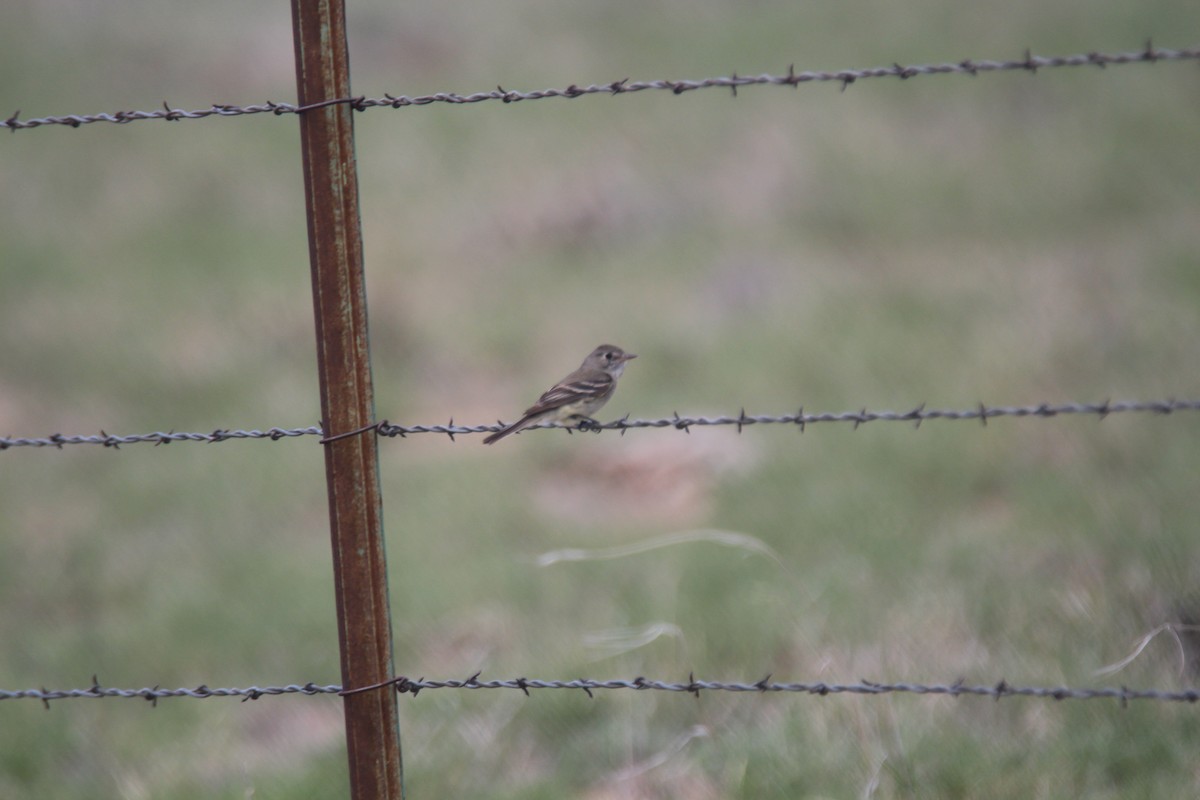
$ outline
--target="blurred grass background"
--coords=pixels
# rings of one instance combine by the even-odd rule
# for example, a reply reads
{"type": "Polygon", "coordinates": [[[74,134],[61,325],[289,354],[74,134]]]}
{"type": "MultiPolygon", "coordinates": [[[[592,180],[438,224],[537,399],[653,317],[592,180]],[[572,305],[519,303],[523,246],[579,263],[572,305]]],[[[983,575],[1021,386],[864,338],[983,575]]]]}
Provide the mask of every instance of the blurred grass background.
{"type": "MultiPolygon", "coordinates": [[[[378,412],[397,423],[508,420],[601,340],[640,353],[602,417],[844,410],[1200,396],[1199,80],[1193,63],[831,85],[624,96],[370,111],[356,116],[378,412]]],[[[1196,638],[1160,636],[1119,674],[1096,677],[1160,623],[1200,621],[1197,472],[1200,419],[1184,414],[954,424],[786,427],[590,436],[532,433],[485,449],[477,437],[389,439],[381,448],[398,672],[424,677],[661,678],[951,682],[1173,688],[1196,685],[1196,638]],[[701,541],[614,560],[536,566],[537,555],[566,547],[601,548],[707,528],[753,536],[779,559],[701,541]]],[[[38,129],[0,138],[0,429],[14,435],[313,425],[319,417],[296,119],[269,117],[38,129]]],[[[931,698],[535,693],[439,691],[402,701],[406,783],[412,798],[1179,797],[1197,794],[1200,723],[1192,706],[931,698]]],[[[312,440],[0,453],[0,683],[4,688],[110,686],[235,686],[339,681],[321,448],[312,440]]],[[[350,2],[354,90],[371,96],[783,71],[1042,55],[1196,45],[1200,6],[1189,2],[832,2],[466,3],[350,2]]],[[[340,705],[330,697],[257,700],[0,704],[0,798],[309,798],[346,793],[340,705]]],[[[292,43],[286,4],[21,1],[0,6],[0,113],[29,116],[294,99],[292,43]]]]}

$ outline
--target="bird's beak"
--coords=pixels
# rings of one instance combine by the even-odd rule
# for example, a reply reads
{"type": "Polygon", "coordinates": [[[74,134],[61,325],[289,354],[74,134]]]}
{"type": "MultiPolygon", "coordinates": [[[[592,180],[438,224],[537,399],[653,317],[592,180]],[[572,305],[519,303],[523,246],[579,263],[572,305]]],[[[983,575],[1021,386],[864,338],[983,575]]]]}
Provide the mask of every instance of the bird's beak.
{"type": "Polygon", "coordinates": [[[622,361],[627,361],[638,357],[636,354],[626,353],[622,357],[622,361]]]}

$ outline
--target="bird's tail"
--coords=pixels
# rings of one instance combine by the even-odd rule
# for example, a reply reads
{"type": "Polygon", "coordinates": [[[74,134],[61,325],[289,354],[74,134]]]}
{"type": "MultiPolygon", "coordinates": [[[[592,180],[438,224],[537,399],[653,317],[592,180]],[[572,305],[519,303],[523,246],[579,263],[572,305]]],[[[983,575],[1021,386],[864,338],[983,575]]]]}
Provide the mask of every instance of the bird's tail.
{"type": "Polygon", "coordinates": [[[536,417],[533,415],[527,415],[510,425],[490,435],[483,440],[483,444],[490,445],[507,436],[518,432],[534,422],[536,417]]]}

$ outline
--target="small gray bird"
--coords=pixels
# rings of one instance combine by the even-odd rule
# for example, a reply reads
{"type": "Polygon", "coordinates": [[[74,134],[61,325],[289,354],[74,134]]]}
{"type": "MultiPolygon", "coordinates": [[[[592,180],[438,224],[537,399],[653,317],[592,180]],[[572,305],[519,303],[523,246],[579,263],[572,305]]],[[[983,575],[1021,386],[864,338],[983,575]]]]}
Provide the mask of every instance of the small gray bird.
{"type": "Polygon", "coordinates": [[[627,361],[636,358],[635,354],[625,353],[620,347],[605,344],[598,347],[589,354],[580,367],[543,394],[534,405],[527,409],[521,419],[488,436],[483,442],[490,445],[502,438],[540,422],[577,420],[582,424],[596,422],[590,417],[609,400],[614,392],[618,378],[622,375],[627,361]]]}

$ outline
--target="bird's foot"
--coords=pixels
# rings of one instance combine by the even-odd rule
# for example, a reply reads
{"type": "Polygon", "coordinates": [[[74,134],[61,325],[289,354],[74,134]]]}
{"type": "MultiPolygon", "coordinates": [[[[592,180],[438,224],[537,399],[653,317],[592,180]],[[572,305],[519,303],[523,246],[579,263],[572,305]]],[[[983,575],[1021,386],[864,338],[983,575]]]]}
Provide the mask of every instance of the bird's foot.
{"type": "Polygon", "coordinates": [[[593,418],[587,417],[580,417],[577,427],[580,432],[590,431],[598,433],[602,430],[602,424],[593,418]]]}

